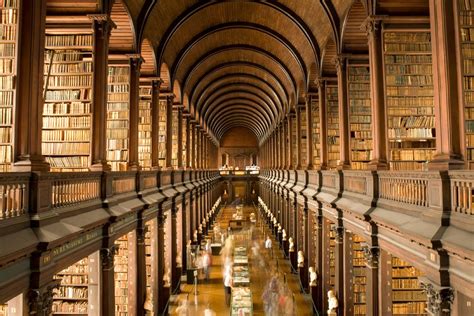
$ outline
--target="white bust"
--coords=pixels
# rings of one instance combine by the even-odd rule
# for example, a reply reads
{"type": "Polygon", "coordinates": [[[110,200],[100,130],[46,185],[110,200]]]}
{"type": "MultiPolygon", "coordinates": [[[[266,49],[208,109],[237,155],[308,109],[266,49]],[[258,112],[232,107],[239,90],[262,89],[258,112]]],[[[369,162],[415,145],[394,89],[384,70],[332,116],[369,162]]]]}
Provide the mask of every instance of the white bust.
{"type": "Polygon", "coordinates": [[[199,233],[202,233],[202,224],[200,224],[198,229],[199,233]]]}
{"type": "Polygon", "coordinates": [[[299,252],[298,250],[298,255],[297,259],[298,267],[300,268],[304,267],[304,254],[302,250],[300,250],[299,252]]]}
{"type": "Polygon", "coordinates": [[[294,252],[294,242],[292,237],[289,237],[289,252],[294,252]]]}
{"type": "Polygon", "coordinates": [[[328,312],[327,310],[328,315],[337,315],[336,311],[338,307],[338,301],[335,295],[333,290],[329,290],[327,294],[328,296],[328,312]]]}
{"type": "Polygon", "coordinates": [[[317,274],[314,268],[312,267],[310,267],[309,270],[309,275],[310,279],[309,284],[311,286],[316,286],[317,284],[317,274]]]}
{"type": "Polygon", "coordinates": [[[278,232],[280,233],[282,230],[281,224],[278,224],[278,232]]]}
{"type": "Polygon", "coordinates": [[[275,216],[273,219],[273,222],[275,226],[277,224],[277,220],[275,216]]]}
{"type": "Polygon", "coordinates": [[[285,229],[282,229],[282,238],[285,242],[287,239],[287,235],[285,229]]]}
{"type": "Polygon", "coordinates": [[[198,232],[199,231],[195,230],[193,235],[194,241],[195,242],[197,242],[198,236],[198,232]]]}

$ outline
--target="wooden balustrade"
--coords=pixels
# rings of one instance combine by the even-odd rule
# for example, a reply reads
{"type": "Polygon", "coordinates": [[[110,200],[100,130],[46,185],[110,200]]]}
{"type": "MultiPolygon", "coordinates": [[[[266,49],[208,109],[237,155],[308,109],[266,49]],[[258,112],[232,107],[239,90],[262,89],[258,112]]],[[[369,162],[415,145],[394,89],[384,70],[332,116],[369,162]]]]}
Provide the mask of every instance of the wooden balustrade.
{"type": "Polygon", "coordinates": [[[28,198],[30,175],[23,173],[1,173],[0,176],[1,181],[0,184],[0,220],[2,220],[17,217],[25,214],[28,206],[28,198]]]}
{"type": "Polygon", "coordinates": [[[143,178],[143,189],[148,189],[157,187],[158,183],[157,178],[157,173],[155,172],[151,172],[153,173],[146,172],[146,173],[143,178]]]}
{"type": "Polygon", "coordinates": [[[324,188],[333,189],[337,189],[336,187],[337,181],[336,177],[338,176],[338,173],[333,171],[322,171],[322,184],[324,188]]]}
{"type": "Polygon", "coordinates": [[[428,191],[429,173],[425,172],[405,172],[383,171],[378,172],[379,178],[379,194],[380,198],[413,205],[425,207],[429,207],[428,198],[428,191]]]}
{"type": "Polygon", "coordinates": [[[474,174],[470,172],[460,171],[454,171],[449,173],[450,178],[451,192],[452,212],[470,215],[474,215],[473,196],[474,198],[474,174]]]}
{"type": "Polygon", "coordinates": [[[53,208],[68,206],[91,200],[100,198],[101,186],[101,173],[64,173],[60,174],[54,174],[54,178],[51,182],[52,189],[51,204],[53,208]]]}
{"type": "Polygon", "coordinates": [[[115,194],[119,194],[131,192],[136,190],[136,173],[134,172],[114,172],[113,174],[112,185],[113,193],[115,194]]]}

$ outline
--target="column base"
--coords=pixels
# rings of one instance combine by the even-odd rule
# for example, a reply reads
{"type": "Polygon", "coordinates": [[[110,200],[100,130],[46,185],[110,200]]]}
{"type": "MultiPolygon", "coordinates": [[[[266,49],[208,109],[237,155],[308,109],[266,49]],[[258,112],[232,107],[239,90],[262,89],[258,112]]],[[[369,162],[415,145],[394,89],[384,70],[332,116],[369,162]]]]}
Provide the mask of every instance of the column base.
{"type": "Polygon", "coordinates": [[[100,161],[100,162],[95,163],[90,166],[89,169],[91,171],[111,171],[111,166],[104,161],[100,161]]]}
{"type": "Polygon", "coordinates": [[[322,165],[317,165],[315,168],[315,170],[319,171],[323,170],[327,170],[328,168],[326,164],[320,164],[322,165]]]}
{"type": "Polygon", "coordinates": [[[441,170],[456,170],[465,169],[466,167],[466,163],[458,157],[454,157],[449,155],[435,155],[433,160],[428,163],[428,170],[432,170],[436,171],[441,170]]]}
{"type": "Polygon", "coordinates": [[[141,168],[138,163],[134,162],[130,162],[127,167],[128,171],[137,171],[141,170],[141,168]]]}
{"type": "Polygon", "coordinates": [[[37,171],[46,172],[50,171],[50,164],[46,162],[42,156],[40,157],[24,157],[26,158],[16,162],[12,165],[12,171],[17,172],[30,172],[37,171]]]}
{"type": "Polygon", "coordinates": [[[387,170],[389,169],[389,165],[386,161],[375,159],[373,160],[371,160],[368,165],[368,170],[374,170],[372,171],[379,170],[387,170]]]}

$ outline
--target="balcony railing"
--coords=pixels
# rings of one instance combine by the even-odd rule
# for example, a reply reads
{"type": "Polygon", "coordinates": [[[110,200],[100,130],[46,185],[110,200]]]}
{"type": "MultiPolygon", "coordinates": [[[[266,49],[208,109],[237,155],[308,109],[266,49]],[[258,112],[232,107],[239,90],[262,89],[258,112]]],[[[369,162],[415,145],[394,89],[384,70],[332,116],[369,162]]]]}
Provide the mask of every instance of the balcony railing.
{"type": "Polygon", "coordinates": [[[31,177],[29,173],[0,173],[0,220],[17,217],[25,214],[28,207],[29,185],[31,177]]]}

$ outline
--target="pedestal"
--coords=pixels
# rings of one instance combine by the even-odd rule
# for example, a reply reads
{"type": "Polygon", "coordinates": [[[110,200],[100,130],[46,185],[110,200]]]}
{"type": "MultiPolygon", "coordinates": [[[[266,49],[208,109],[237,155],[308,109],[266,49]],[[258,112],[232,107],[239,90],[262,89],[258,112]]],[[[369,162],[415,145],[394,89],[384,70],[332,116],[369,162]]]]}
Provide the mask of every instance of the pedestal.
{"type": "Polygon", "coordinates": [[[186,283],[188,284],[192,284],[190,285],[194,284],[194,272],[198,270],[196,269],[187,269],[186,274],[186,283]]]}
{"type": "Polygon", "coordinates": [[[296,256],[297,256],[295,251],[289,251],[289,257],[291,265],[293,271],[296,272],[297,270],[297,266],[296,264],[297,260],[296,256]]]}
{"type": "Polygon", "coordinates": [[[283,243],[282,245],[283,239],[282,234],[280,231],[278,234],[278,238],[280,249],[283,247],[283,243]]]}
{"type": "Polygon", "coordinates": [[[304,268],[304,266],[302,267],[298,267],[299,275],[301,283],[302,288],[302,292],[305,294],[308,288],[308,280],[307,269],[304,268]]]}
{"type": "Polygon", "coordinates": [[[159,315],[164,315],[168,314],[166,310],[167,308],[167,303],[170,297],[170,288],[167,286],[163,286],[163,292],[159,294],[158,299],[158,311],[159,315]]]}
{"type": "Polygon", "coordinates": [[[283,240],[283,247],[285,258],[288,258],[288,242],[287,240],[283,240]]]}
{"type": "Polygon", "coordinates": [[[318,314],[315,312],[320,312],[315,310],[318,302],[318,293],[317,286],[315,285],[311,286],[310,287],[310,294],[312,299],[313,305],[313,313],[318,314]]]}

